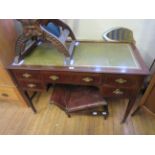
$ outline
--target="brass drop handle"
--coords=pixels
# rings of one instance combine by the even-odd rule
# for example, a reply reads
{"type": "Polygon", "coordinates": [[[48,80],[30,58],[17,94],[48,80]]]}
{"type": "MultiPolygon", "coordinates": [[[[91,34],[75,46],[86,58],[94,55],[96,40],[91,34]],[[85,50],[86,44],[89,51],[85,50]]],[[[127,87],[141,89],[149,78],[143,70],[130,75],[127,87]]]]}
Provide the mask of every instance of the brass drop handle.
{"type": "Polygon", "coordinates": [[[28,84],[27,86],[31,88],[37,87],[36,86],[36,84],[28,84]]]}
{"type": "Polygon", "coordinates": [[[87,77],[83,78],[82,80],[88,83],[93,81],[93,78],[87,77]]]}
{"type": "Polygon", "coordinates": [[[127,82],[128,81],[122,78],[119,78],[115,80],[116,83],[123,84],[127,82]]]}
{"type": "Polygon", "coordinates": [[[24,78],[28,78],[31,77],[31,74],[27,73],[25,73],[22,75],[24,78]]]}
{"type": "Polygon", "coordinates": [[[112,92],[117,95],[121,95],[125,93],[119,89],[117,89],[112,92]]]}
{"type": "Polygon", "coordinates": [[[5,93],[0,94],[4,97],[9,97],[9,95],[5,93]]]}
{"type": "Polygon", "coordinates": [[[59,77],[55,75],[51,75],[49,78],[54,81],[58,80],[59,78],[59,77]]]}

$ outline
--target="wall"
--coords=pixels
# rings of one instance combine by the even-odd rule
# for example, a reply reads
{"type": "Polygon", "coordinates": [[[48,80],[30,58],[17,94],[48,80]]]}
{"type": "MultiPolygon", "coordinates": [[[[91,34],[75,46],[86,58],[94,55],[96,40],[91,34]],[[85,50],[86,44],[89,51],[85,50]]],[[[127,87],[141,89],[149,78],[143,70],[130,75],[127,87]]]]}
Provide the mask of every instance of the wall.
{"type": "Polygon", "coordinates": [[[150,66],[152,62],[155,57],[155,20],[141,19],[77,19],[73,20],[71,19],[67,19],[63,21],[67,22],[70,25],[75,34],[78,39],[85,39],[98,40],[102,40],[102,36],[103,32],[107,31],[108,29],[112,27],[121,26],[126,27],[132,30],[134,35],[135,41],[136,39],[136,44],[138,48],[148,67],[150,66]]]}

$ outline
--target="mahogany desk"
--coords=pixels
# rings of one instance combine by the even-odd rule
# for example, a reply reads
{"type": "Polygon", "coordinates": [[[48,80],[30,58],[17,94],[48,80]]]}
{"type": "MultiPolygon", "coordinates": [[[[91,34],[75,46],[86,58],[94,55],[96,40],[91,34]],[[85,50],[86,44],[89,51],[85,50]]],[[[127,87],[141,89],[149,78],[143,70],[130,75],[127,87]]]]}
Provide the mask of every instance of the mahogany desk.
{"type": "Polygon", "coordinates": [[[135,101],[137,95],[145,77],[148,73],[148,70],[137,49],[134,45],[126,43],[109,43],[101,42],[81,41],[79,45],[75,48],[74,55],[71,61],[65,59],[64,55],[59,52],[50,45],[46,44],[38,46],[27,56],[18,64],[13,63],[8,66],[8,69],[13,77],[21,93],[25,99],[31,106],[34,111],[35,110],[27,93],[27,91],[41,91],[46,90],[48,84],[52,83],[61,84],[88,85],[97,87],[104,98],[118,97],[119,98],[129,98],[129,102],[126,109],[122,122],[126,122],[125,121],[131,111],[135,101]]]}

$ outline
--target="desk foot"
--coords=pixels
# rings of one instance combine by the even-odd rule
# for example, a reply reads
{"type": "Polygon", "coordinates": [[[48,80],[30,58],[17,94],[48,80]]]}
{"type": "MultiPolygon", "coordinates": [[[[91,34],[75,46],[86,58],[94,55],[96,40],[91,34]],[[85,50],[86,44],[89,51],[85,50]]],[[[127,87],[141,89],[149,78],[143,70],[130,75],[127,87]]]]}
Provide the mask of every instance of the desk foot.
{"type": "Polygon", "coordinates": [[[121,122],[121,123],[125,123],[127,118],[128,117],[130,112],[131,112],[131,108],[132,109],[134,104],[136,100],[136,97],[132,97],[129,101],[127,107],[123,118],[121,122]]]}
{"type": "Polygon", "coordinates": [[[141,107],[139,105],[131,115],[132,116],[133,116],[139,111],[141,107]]]}

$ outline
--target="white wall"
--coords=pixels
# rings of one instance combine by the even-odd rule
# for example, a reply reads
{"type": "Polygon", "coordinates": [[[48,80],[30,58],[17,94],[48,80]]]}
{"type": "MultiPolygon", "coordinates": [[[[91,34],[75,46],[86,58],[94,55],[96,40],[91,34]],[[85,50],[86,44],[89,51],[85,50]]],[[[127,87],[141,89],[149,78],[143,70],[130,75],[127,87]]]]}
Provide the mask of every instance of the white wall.
{"type": "Polygon", "coordinates": [[[112,27],[121,26],[126,27],[132,30],[134,35],[135,41],[136,39],[136,44],[138,48],[148,67],[150,66],[152,62],[155,57],[155,20],[137,19],[90,19],[77,19],[73,20],[67,19],[63,21],[67,22],[70,25],[75,34],[78,39],[85,39],[98,40],[102,40],[102,36],[103,32],[104,32],[112,27]]]}

